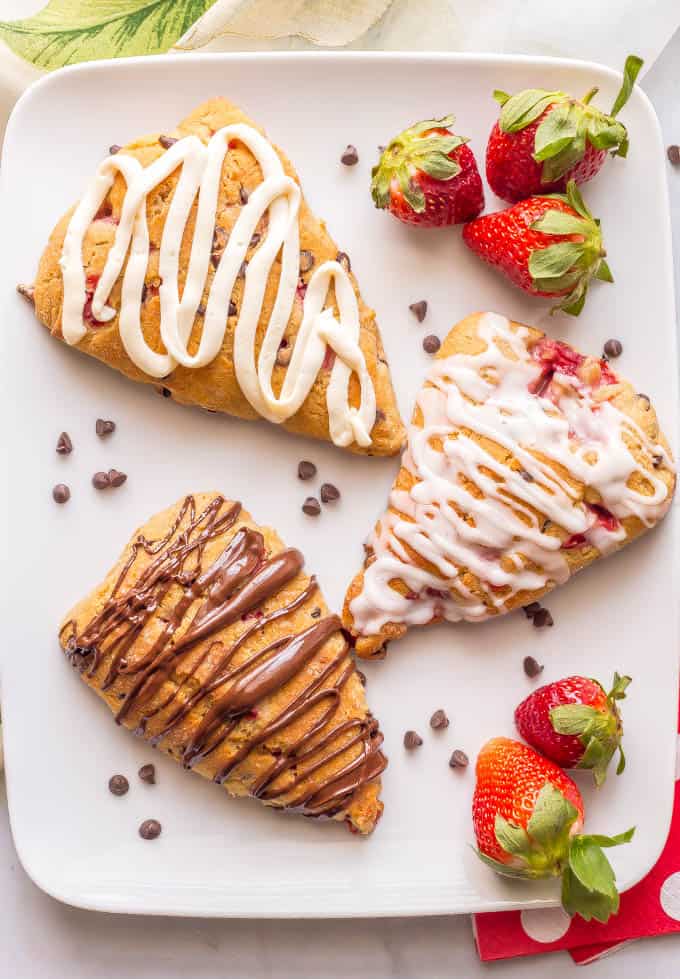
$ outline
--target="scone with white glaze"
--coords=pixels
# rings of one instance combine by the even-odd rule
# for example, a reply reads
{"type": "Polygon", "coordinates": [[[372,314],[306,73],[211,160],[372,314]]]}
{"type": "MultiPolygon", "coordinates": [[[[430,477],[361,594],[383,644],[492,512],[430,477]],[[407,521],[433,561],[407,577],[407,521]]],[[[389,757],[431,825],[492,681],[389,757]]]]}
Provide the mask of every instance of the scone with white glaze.
{"type": "Polygon", "coordinates": [[[261,418],[362,454],[391,455],[399,452],[405,437],[375,316],[363,301],[346,252],[342,252],[303,198],[296,172],[286,157],[240,109],[221,98],[200,105],[172,133],[154,134],[117,149],[102,162],[79,203],[59,221],[42,256],[35,284],[19,290],[34,301],[37,317],[54,336],[139,381],[159,384],[178,401],[249,419],[261,418]]]}
{"type": "Polygon", "coordinates": [[[346,596],[343,619],[362,657],[382,655],[387,642],[404,634],[408,627],[445,620],[480,622],[533,602],[597,559],[625,546],[659,521],[669,509],[675,486],[675,466],[649,397],[640,393],[606,361],[584,356],[565,343],[550,339],[538,330],[488,312],[470,315],[449,332],[417,397],[406,448],[387,506],[367,543],[364,566],[351,583],[346,596]]]}
{"type": "Polygon", "coordinates": [[[266,805],[308,816],[345,821],[353,832],[370,834],[381,814],[380,775],[386,765],[378,723],[367,708],[365,691],[337,616],[329,613],[315,578],[305,574],[303,555],[295,548],[286,548],[274,530],[257,525],[246,511],[217,492],[190,495],[150,519],[134,533],[105,580],[68,613],[59,631],[62,648],[87,685],[105,700],[118,722],[192,770],[222,786],[230,795],[255,797],[266,805]]]}

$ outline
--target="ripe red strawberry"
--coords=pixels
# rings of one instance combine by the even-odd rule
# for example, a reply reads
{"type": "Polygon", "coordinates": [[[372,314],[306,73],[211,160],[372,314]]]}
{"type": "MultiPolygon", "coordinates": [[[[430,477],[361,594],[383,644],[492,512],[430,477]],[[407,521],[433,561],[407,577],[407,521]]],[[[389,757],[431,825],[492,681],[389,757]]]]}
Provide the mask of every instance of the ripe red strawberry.
{"type": "Polygon", "coordinates": [[[498,268],[515,284],[532,295],[557,298],[561,300],[555,307],[577,316],[583,307],[590,282],[594,278],[609,282],[613,281],[609,267],[604,259],[605,253],[599,223],[588,210],[574,182],[570,180],[566,195],[533,196],[502,211],[484,215],[467,224],[463,230],[463,241],[486,262],[498,268]]]}
{"type": "Polygon", "coordinates": [[[580,101],[563,92],[529,89],[512,96],[497,90],[493,95],[502,107],[499,119],[492,129],[487,147],[486,171],[489,184],[496,194],[507,201],[514,202],[539,193],[564,190],[570,178],[581,184],[595,176],[604,163],[608,152],[625,158],[628,150],[628,135],[626,129],[615,117],[627,101],[643,62],[632,54],[626,59],[622,86],[609,115],[590,105],[590,101],[598,91],[595,87],[580,101]]]}
{"type": "Polygon", "coordinates": [[[584,818],[583,800],[575,783],[557,766],[520,742],[505,738],[493,738],[482,747],[476,763],[476,784],[472,808],[473,822],[480,859],[504,876],[531,878],[562,877],[562,906],[571,915],[577,913],[587,921],[593,918],[603,922],[618,911],[619,897],[615,884],[615,875],[602,849],[628,842],[633,837],[634,827],[616,837],[581,834],[584,818]]]}
{"type": "Polygon", "coordinates": [[[484,207],[483,187],[474,156],[467,144],[467,139],[454,134],[450,129],[455,119],[450,115],[438,120],[428,120],[417,123],[402,132],[390,142],[372,171],[371,193],[376,207],[388,210],[403,222],[423,227],[436,227],[460,223],[476,217],[484,207]]]}
{"type": "Polygon", "coordinates": [[[607,768],[615,752],[620,752],[617,775],[625,769],[625,758],[621,745],[623,730],[617,701],[624,699],[632,678],[615,673],[612,690],[607,694],[599,681],[580,676],[572,676],[538,688],[519,705],[515,712],[515,722],[520,735],[532,746],[561,767],[592,769],[596,784],[600,785],[605,781],[607,768]]]}

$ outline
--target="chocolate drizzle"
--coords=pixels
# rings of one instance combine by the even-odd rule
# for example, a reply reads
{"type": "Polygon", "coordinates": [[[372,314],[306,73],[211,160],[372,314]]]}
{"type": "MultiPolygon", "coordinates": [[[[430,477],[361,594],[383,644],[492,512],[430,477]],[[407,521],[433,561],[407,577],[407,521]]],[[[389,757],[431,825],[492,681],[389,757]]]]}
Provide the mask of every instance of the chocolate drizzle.
{"type": "Polygon", "coordinates": [[[307,628],[267,638],[267,627],[301,608],[318,590],[313,577],[298,594],[272,610],[262,608],[300,575],[305,560],[295,548],[268,556],[262,534],[244,525],[230,535],[242,508],[217,496],[198,514],[194,497],[187,496],[166,536],[152,542],[139,534],[103,607],[79,632],[73,619],[62,628],[62,641],[71,662],[91,680],[101,671],[95,685],[106,691],[117,685],[116,695],[122,702],[115,717],[157,746],[173,733],[190,731],[180,750],[180,761],[189,769],[212,757],[211,776],[220,785],[255,751],[273,760],[254,776],[251,767],[242,777],[253,797],[311,816],[331,816],[345,809],[355,791],[381,773],[387,763],[381,752],[382,736],[371,714],[361,718],[338,717],[344,687],[356,671],[345,639],[330,659],[320,656],[314,670],[306,672],[306,684],[272,714],[270,701],[322,651],[327,641],[340,633],[341,621],[334,615],[313,619],[307,628]],[[228,538],[216,559],[204,568],[204,553],[208,544],[224,536],[228,538]],[[242,620],[246,625],[229,645],[215,634],[242,620]],[[295,725],[295,738],[284,750],[276,744],[275,734],[295,725]],[[144,655],[131,660],[134,645],[144,631],[144,655]],[[237,655],[247,643],[258,645],[244,662],[237,655]],[[214,758],[219,748],[233,746],[230,757],[214,758]],[[151,559],[138,571],[138,558],[143,553],[151,559]],[[181,723],[195,710],[193,722],[184,728],[181,723]]]}

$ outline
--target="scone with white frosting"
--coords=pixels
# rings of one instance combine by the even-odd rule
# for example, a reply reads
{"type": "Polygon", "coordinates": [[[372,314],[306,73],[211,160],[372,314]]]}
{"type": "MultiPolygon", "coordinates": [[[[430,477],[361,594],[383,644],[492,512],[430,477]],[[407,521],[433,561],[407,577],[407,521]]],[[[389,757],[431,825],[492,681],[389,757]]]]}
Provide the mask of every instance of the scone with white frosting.
{"type": "Polygon", "coordinates": [[[390,495],[389,503],[366,546],[365,566],[352,582],[345,598],[344,625],[355,638],[357,654],[367,657],[381,655],[387,642],[404,634],[408,627],[445,620],[479,622],[533,602],[594,560],[626,545],[660,520],[669,508],[675,486],[675,467],[648,396],[640,394],[605,361],[584,356],[566,344],[493,313],[474,314],[456,325],[446,337],[417,398],[401,468],[390,495]]]}
{"type": "Polygon", "coordinates": [[[41,260],[35,285],[19,289],[34,300],[37,316],[52,334],[134,379],[164,386],[176,400],[249,419],[260,418],[363,454],[390,455],[401,450],[404,434],[374,313],[363,302],[348,259],[307,206],[292,165],[238,107],[217,98],[200,106],[170,134],[155,134],[114,150],[99,166],[81,201],[57,224],[41,260]]]}
{"type": "Polygon", "coordinates": [[[304,558],[297,549],[286,548],[273,529],[258,526],[241,506],[215,492],[188,496],[152,518],[135,532],[106,579],[68,613],[60,629],[60,642],[70,662],[115,714],[115,720],[192,770],[218,783],[233,796],[252,796],[271,806],[308,816],[344,820],[353,832],[370,834],[381,814],[380,775],[386,765],[379,726],[367,708],[364,689],[337,616],[330,614],[315,579],[304,573],[304,558]]]}

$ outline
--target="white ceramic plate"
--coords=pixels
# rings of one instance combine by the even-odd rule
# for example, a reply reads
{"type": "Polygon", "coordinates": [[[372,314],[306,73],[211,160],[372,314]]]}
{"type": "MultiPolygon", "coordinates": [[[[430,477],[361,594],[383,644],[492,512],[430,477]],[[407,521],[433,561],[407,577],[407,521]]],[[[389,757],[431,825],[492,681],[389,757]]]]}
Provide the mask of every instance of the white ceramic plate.
{"type": "Polygon", "coordinates": [[[354,458],[332,447],[295,438],[265,423],[249,424],[181,407],[53,341],[13,290],[17,281],[30,281],[47,235],[112,143],[171,127],[196,104],[217,93],[227,95],[262,123],[296,163],[308,198],[352,260],[366,299],[377,309],[404,418],[428,364],[420,342],[425,332],[443,335],[456,320],[477,308],[497,309],[596,353],[609,336],[621,337],[625,352],[617,366],[653,395],[661,419],[675,443],[677,384],[669,225],[659,129],[648,99],[637,90],[624,114],[633,139],[628,161],[614,160],[585,193],[605,230],[616,286],[596,284],[580,321],[549,313],[498,278],[463,247],[458,229],[418,233],[373,210],[367,186],[379,144],[412,120],[454,111],[480,161],[496,109],[491,91],[540,86],[583,92],[598,83],[602,105],[610,105],[620,80],[606,68],[551,60],[482,56],[260,54],[167,57],[83,66],[47,77],[22,98],[9,125],[2,164],[4,257],[2,267],[3,397],[10,488],[3,644],[3,715],[11,819],[17,850],[27,871],[44,890],[72,904],[113,911],[232,916],[371,916],[491,910],[556,903],[556,888],[503,882],[478,863],[469,845],[473,770],[452,772],[446,763],[453,748],[463,748],[472,758],[488,736],[513,733],[512,711],[532,687],[521,668],[527,653],[546,664],[543,680],[578,671],[608,679],[616,668],[635,677],[625,709],[628,769],[597,795],[581,777],[593,832],[639,827],[633,843],[610,852],[623,889],[651,868],[667,835],[672,799],[678,681],[677,560],[679,549],[676,507],[660,529],[616,557],[597,565],[548,600],[557,625],[539,633],[519,614],[488,624],[415,631],[391,649],[387,660],[367,667],[369,701],[382,722],[390,764],[384,780],[385,815],[372,838],[361,842],[341,827],[282,815],[248,801],[231,801],[214,786],[185,773],[115,726],[105,706],[77,680],[59,652],[55,628],[64,611],[103,576],[136,525],[189,490],[219,489],[245,502],[259,520],[275,525],[289,543],[301,546],[335,608],[362,557],[362,542],[382,505],[398,461],[354,458]],[[315,460],[320,477],[341,487],[342,502],[311,521],[299,506],[311,487],[295,478],[300,458],[315,460]],[[92,472],[114,466],[129,473],[128,483],[115,493],[97,493],[89,483],[92,472]],[[153,844],[140,841],[136,826],[147,816],[162,820],[163,836],[153,844]],[[111,797],[105,784],[114,771],[129,775],[132,790],[122,799],[111,797]],[[59,480],[71,484],[73,497],[65,508],[53,504],[50,487],[59,480]],[[159,767],[158,785],[142,785],[134,773],[150,759],[159,767]],[[118,431],[106,442],[93,433],[96,417],[115,418],[118,431]],[[419,729],[425,742],[418,752],[405,753],[401,741],[406,728],[419,729]],[[447,732],[431,732],[427,719],[442,706],[453,720],[447,732]],[[72,434],[75,452],[58,458],[53,447],[62,428],[72,434]],[[428,319],[418,327],[407,305],[423,297],[429,301],[428,319]],[[338,158],[348,141],[359,149],[360,165],[345,169],[338,158]]]}

